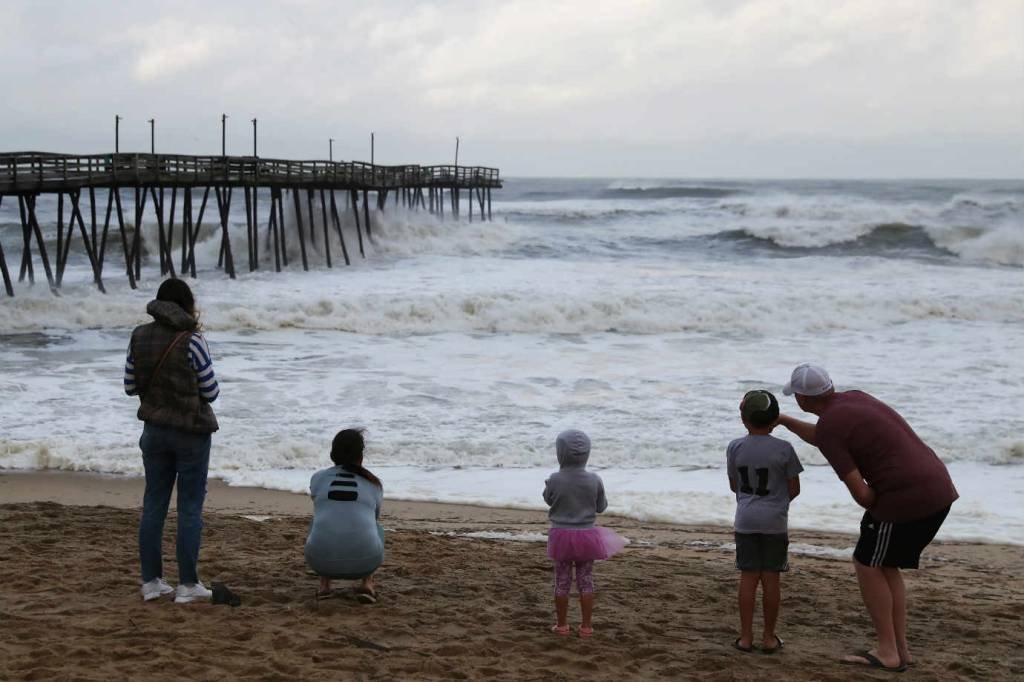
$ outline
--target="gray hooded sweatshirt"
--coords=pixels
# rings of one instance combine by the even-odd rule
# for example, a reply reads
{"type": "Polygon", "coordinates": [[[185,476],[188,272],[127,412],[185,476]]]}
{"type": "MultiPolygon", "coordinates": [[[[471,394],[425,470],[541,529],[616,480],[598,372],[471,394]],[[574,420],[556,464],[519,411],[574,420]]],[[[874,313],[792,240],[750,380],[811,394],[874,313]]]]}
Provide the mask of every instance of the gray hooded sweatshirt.
{"type": "Polygon", "coordinates": [[[603,483],[599,475],[584,470],[590,454],[590,441],[586,434],[576,429],[560,433],[556,440],[556,451],[560,469],[549,477],[546,482],[543,497],[549,508],[549,518],[553,528],[588,528],[593,527],[597,513],[603,512],[607,506],[603,483]]]}

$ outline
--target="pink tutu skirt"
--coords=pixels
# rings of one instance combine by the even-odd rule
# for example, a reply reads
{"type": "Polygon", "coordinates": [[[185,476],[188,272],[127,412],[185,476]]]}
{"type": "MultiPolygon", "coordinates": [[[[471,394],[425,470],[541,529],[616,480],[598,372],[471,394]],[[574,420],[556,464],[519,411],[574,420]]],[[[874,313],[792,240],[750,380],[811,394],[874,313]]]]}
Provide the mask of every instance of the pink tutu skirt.
{"type": "Polygon", "coordinates": [[[582,529],[550,528],[548,534],[547,553],[550,558],[559,561],[582,561],[605,560],[622,550],[627,543],[626,539],[609,529],[601,527],[593,527],[582,529]]]}

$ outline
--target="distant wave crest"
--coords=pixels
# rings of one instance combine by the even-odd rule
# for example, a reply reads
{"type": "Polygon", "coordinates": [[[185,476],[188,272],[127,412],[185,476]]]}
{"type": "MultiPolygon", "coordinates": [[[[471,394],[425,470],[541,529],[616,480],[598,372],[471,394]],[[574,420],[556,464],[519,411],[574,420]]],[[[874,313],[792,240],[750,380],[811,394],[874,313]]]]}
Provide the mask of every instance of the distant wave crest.
{"type": "Polygon", "coordinates": [[[734,229],[712,235],[711,239],[755,243],[764,248],[802,252],[806,251],[829,250],[876,252],[887,249],[900,248],[935,249],[936,245],[922,226],[899,223],[884,223],[845,233],[839,230],[824,238],[817,231],[734,229]]]}
{"type": "Polygon", "coordinates": [[[851,226],[846,230],[799,229],[799,226],[773,226],[761,229],[745,228],[728,230],[708,236],[709,240],[747,244],[752,247],[797,255],[808,253],[832,253],[846,255],[885,255],[911,252],[941,256],[954,255],[967,261],[1024,267],[1024,230],[1007,224],[991,229],[972,227],[931,227],[896,222],[861,226],[851,226]]]}
{"type": "Polygon", "coordinates": [[[600,197],[614,199],[660,199],[683,198],[716,198],[733,196],[743,192],[736,189],[699,186],[667,186],[663,187],[611,188],[602,191],[600,197]]]}

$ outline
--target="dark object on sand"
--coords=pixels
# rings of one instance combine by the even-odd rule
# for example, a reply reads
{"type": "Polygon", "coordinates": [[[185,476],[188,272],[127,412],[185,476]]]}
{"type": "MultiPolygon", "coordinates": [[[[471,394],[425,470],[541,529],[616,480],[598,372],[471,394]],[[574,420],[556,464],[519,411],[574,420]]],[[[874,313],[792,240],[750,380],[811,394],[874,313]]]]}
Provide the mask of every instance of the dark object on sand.
{"type": "Polygon", "coordinates": [[[215,582],[211,584],[212,592],[212,598],[211,600],[213,604],[226,604],[232,607],[236,607],[240,605],[241,601],[240,597],[235,594],[223,583],[215,582]]]}

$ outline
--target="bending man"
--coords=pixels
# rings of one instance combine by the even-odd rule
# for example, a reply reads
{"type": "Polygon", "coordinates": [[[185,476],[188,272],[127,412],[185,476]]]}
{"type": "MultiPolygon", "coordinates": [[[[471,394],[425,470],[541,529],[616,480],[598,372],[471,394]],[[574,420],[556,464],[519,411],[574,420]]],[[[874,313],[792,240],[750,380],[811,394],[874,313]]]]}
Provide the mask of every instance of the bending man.
{"type": "Polygon", "coordinates": [[[860,527],[860,536],[854,552],[854,565],[862,597],[876,630],[877,648],[843,658],[843,662],[899,671],[913,664],[906,640],[906,595],[901,569],[918,569],[920,553],[933,539],[958,495],[944,464],[894,409],[862,391],[836,392],[828,373],[821,367],[805,363],[795,368],[783,392],[794,397],[802,410],[820,417],[815,425],[782,414],[778,422],[805,441],[819,448],[858,504],[866,509],[860,527]]]}

